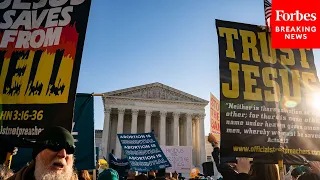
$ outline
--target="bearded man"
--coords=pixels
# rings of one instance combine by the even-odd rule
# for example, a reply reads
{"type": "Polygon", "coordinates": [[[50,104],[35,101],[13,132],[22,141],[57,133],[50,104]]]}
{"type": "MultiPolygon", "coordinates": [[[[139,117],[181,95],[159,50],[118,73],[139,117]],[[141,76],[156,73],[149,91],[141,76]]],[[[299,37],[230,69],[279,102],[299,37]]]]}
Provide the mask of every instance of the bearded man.
{"type": "Polygon", "coordinates": [[[74,156],[73,156],[75,148],[74,143],[74,139],[70,132],[62,127],[57,126],[53,127],[47,128],[40,133],[37,138],[36,145],[33,149],[33,159],[30,164],[26,166],[19,171],[13,176],[8,179],[11,180],[71,180],[73,175],[74,156]]]}

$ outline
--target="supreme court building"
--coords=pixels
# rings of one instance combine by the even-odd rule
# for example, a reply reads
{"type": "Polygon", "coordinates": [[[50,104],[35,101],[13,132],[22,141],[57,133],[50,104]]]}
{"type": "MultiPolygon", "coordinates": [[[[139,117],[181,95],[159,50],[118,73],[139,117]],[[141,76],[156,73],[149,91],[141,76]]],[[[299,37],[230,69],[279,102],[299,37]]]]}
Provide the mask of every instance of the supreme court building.
{"type": "Polygon", "coordinates": [[[192,160],[194,165],[199,167],[202,163],[206,161],[205,129],[204,125],[205,113],[205,106],[209,103],[208,101],[186,93],[160,83],[154,83],[108,92],[103,94],[104,114],[104,123],[102,135],[101,150],[102,156],[109,157],[107,156],[114,148],[115,155],[120,158],[124,156],[117,134],[126,133],[142,133],[154,131],[155,136],[160,145],[173,146],[193,146],[192,160]]]}

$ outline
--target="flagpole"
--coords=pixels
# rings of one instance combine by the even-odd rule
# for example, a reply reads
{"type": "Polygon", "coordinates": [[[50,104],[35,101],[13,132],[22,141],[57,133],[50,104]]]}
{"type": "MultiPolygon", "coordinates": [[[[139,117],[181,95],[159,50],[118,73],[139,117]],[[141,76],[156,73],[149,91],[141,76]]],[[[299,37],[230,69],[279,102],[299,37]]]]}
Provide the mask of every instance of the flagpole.
{"type": "Polygon", "coordinates": [[[103,96],[103,94],[94,94],[93,92],[92,96],[103,96]]]}
{"type": "MultiPolygon", "coordinates": [[[[271,58],[274,57],[271,43],[271,25],[270,20],[271,20],[272,4],[268,1],[270,0],[263,0],[264,8],[265,20],[266,26],[265,30],[266,30],[267,39],[270,39],[269,44],[270,50],[270,54],[271,58]],[[270,38],[267,37],[269,37],[270,35],[270,38]]],[[[285,176],[284,162],[283,159],[283,152],[282,151],[275,153],[279,155],[277,157],[278,163],[280,180],[284,180],[285,176]]],[[[280,124],[281,122],[280,117],[281,119],[280,112],[278,111],[276,111],[276,117],[277,115],[276,121],[277,119],[277,124],[280,124]]],[[[276,108],[276,109],[280,109],[280,102],[276,103],[275,102],[276,108]]],[[[283,142],[280,142],[280,148],[283,149],[284,147],[283,142]]],[[[283,133],[280,133],[278,138],[283,139],[283,138],[279,136],[284,136],[283,135],[283,133]]],[[[278,127],[278,131],[281,132],[282,132],[282,128],[280,127],[278,127]]],[[[274,81],[273,83],[275,83],[274,81]]]]}
{"type": "Polygon", "coordinates": [[[281,156],[279,157],[281,157],[278,161],[279,172],[280,180],[284,180],[285,176],[284,166],[283,161],[283,157],[281,152],[281,156]]]}
{"type": "Polygon", "coordinates": [[[10,169],[12,160],[12,153],[11,152],[7,152],[5,163],[4,163],[8,169],[10,169]]]}

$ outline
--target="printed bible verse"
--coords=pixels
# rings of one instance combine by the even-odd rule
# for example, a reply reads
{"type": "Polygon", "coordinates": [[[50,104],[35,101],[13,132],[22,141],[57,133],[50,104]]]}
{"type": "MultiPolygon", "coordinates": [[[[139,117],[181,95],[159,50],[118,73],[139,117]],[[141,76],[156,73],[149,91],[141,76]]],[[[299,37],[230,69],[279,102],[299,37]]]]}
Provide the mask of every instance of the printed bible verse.
{"type": "Polygon", "coordinates": [[[297,110],[293,108],[287,109],[269,108],[264,105],[260,106],[230,103],[226,103],[227,111],[225,112],[226,118],[225,122],[226,126],[225,133],[234,134],[242,134],[263,135],[268,137],[267,142],[285,143],[289,143],[289,139],[296,136],[304,138],[313,138],[317,139],[320,138],[319,131],[320,131],[319,122],[315,117],[307,117],[303,118],[303,115],[309,115],[313,113],[309,111],[303,111],[297,110]],[[240,118],[246,120],[237,120],[233,118],[240,118]],[[282,131],[278,131],[279,127],[280,127],[282,131]]]}

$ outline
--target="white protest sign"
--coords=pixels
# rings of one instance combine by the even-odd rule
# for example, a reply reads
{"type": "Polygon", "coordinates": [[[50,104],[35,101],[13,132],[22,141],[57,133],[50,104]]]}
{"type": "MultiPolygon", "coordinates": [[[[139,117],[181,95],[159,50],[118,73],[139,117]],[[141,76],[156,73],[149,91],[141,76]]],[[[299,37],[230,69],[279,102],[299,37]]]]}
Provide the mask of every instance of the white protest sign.
{"type": "Polygon", "coordinates": [[[166,168],[167,173],[168,172],[172,172],[173,173],[175,171],[179,173],[190,173],[190,171],[192,168],[192,147],[190,146],[161,146],[161,148],[163,152],[169,161],[172,166],[171,168],[166,168]]]}

